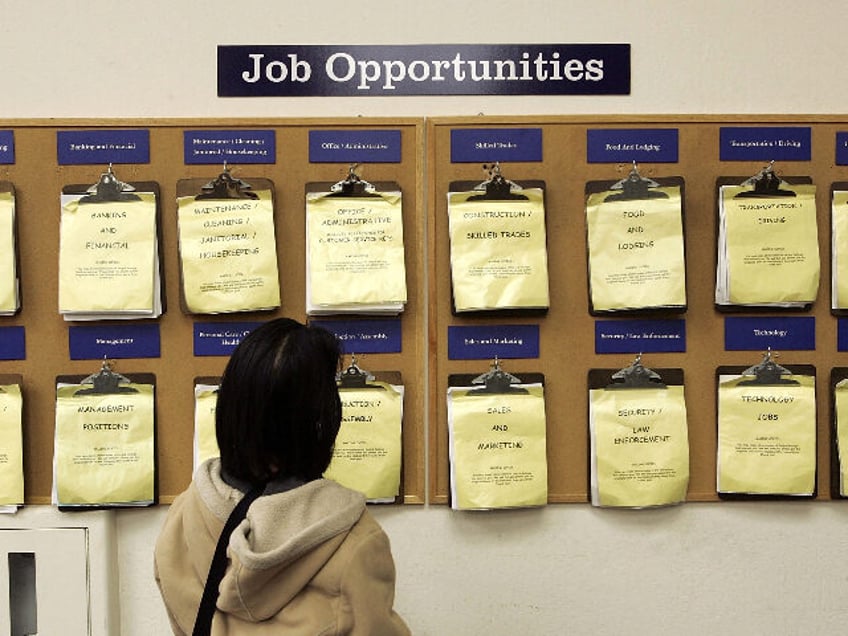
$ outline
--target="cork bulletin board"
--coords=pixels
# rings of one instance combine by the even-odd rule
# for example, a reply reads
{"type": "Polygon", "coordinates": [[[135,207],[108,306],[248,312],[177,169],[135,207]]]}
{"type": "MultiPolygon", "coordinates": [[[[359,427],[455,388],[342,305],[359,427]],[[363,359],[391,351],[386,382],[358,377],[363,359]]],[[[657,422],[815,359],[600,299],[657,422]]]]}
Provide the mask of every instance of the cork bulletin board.
{"type": "Polygon", "coordinates": [[[817,186],[816,196],[821,272],[817,299],[810,310],[788,313],[815,318],[815,350],[779,351],[779,365],[805,364],[816,367],[818,499],[829,499],[831,451],[829,377],[831,368],[845,365],[848,354],[837,352],[837,320],[830,311],[830,191],[832,182],[844,181],[848,167],[835,164],[836,133],[848,130],[848,118],[832,116],[583,116],[431,118],[427,123],[430,311],[429,476],[430,502],[447,503],[450,491],[446,396],[449,375],[486,373],[491,361],[448,359],[448,328],[454,326],[538,324],[540,344],[538,357],[502,360],[502,369],[513,374],[543,373],[545,378],[549,503],[588,502],[588,374],[593,369],[625,368],[634,361],[634,354],[598,354],[595,347],[596,319],[589,310],[584,197],[586,182],[625,179],[632,167],[630,163],[590,163],[587,158],[587,131],[591,129],[678,129],[679,155],[675,163],[639,163],[640,175],[652,179],[681,176],[685,181],[685,243],[688,303],[685,313],[667,316],[685,320],[686,352],[643,354],[642,363],[649,368],[678,368],[684,371],[690,446],[690,480],[687,501],[716,501],[716,368],[725,365],[755,365],[762,360],[762,351],[725,350],[725,316],[714,308],[716,260],[717,180],[725,176],[757,174],[767,161],[720,161],[720,129],[725,126],[810,127],[812,160],[776,162],[778,174],[808,176],[817,186]],[[517,183],[535,180],[545,181],[550,307],[545,315],[529,317],[455,315],[451,310],[450,265],[446,196],[452,181],[484,181],[480,163],[451,162],[451,133],[457,129],[522,128],[541,128],[543,147],[542,160],[499,164],[504,177],[517,183]]]}
{"type": "Polygon", "coordinates": [[[60,165],[57,159],[57,132],[139,128],[149,131],[150,161],[144,164],[114,164],[116,177],[125,182],[153,181],[159,185],[161,217],[160,255],[164,272],[165,313],[158,319],[138,323],[158,323],[161,346],[159,358],[118,359],[112,369],[122,374],[154,373],[156,380],[158,503],[169,503],[189,484],[191,476],[194,405],[193,389],[194,377],[221,375],[226,363],[226,356],[195,356],[193,348],[194,322],[261,321],[283,315],[305,322],[305,183],[317,181],[337,182],[348,175],[347,163],[309,163],[309,132],[315,130],[391,129],[401,132],[400,162],[362,164],[357,173],[367,181],[396,181],[402,190],[408,301],[401,317],[401,353],[358,355],[358,362],[366,371],[400,371],[406,387],[403,438],[403,501],[422,504],[425,496],[425,377],[426,351],[425,270],[423,190],[423,119],[304,119],[10,120],[0,121],[0,129],[13,131],[15,162],[0,166],[0,180],[10,182],[15,188],[22,308],[15,316],[0,317],[0,327],[23,326],[26,345],[25,360],[0,360],[0,374],[20,374],[24,399],[24,447],[25,503],[50,504],[55,406],[55,377],[64,374],[94,374],[100,367],[100,361],[69,359],[69,325],[57,312],[60,193],[67,184],[96,183],[106,165],[60,165]],[[276,156],[273,163],[241,165],[234,161],[227,165],[234,177],[268,179],[275,185],[274,211],[282,307],[270,312],[192,316],[181,310],[176,215],[177,181],[185,179],[213,179],[221,173],[222,165],[187,165],[184,161],[184,130],[234,130],[258,128],[275,132],[276,156]]]}

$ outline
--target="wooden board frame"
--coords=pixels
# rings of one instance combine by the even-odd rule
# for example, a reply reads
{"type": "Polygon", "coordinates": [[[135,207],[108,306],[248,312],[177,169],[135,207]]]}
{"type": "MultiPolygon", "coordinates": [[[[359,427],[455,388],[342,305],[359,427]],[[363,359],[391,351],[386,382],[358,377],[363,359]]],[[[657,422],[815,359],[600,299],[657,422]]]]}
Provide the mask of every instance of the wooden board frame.
{"type": "Polygon", "coordinates": [[[0,119],[0,129],[14,132],[16,163],[0,166],[0,179],[15,185],[23,305],[18,315],[0,318],[0,326],[24,326],[26,337],[26,360],[0,362],[0,373],[23,376],[25,448],[24,453],[26,504],[49,504],[52,481],[52,455],[55,412],[55,376],[61,374],[89,374],[99,369],[99,361],[69,359],[68,324],[58,313],[58,273],[59,197],[63,185],[96,182],[106,165],[57,165],[57,131],[147,128],[150,136],[150,163],[114,165],[115,174],[123,181],[156,181],[161,187],[162,233],[161,256],[164,268],[167,312],[160,319],[161,357],[118,361],[114,368],[119,373],[122,368],[156,374],[158,438],[159,503],[170,503],[191,481],[194,377],[221,375],[227,358],[193,356],[193,324],[198,321],[262,321],[282,315],[305,321],[305,182],[342,180],[348,174],[348,163],[309,163],[309,130],[393,129],[401,132],[401,162],[362,164],[357,171],[366,180],[399,182],[404,194],[403,210],[409,296],[402,318],[402,353],[360,355],[361,363],[371,371],[400,370],[406,382],[404,429],[404,502],[423,503],[425,499],[426,350],[425,216],[423,205],[424,120],[420,118],[305,118],[195,119],[0,119]],[[209,316],[187,316],[180,310],[176,215],[176,186],[179,179],[217,177],[223,165],[184,165],[183,134],[186,130],[250,130],[259,128],[275,130],[277,153],[274,164],[228,165],[233,175],[266,177],[275,183],[275,213],[282,306],[276,311],[209,316]]]}
{"type": "MultiPolygon", "coordinates": [[[[429,501],[447,504],[449,492],[448,443],[445,398],[449,375],[485,371],[486,362],[447,359],[447,328],[453,325],[539,324],[540,358],[509,361],[509,372],[538,371],[545,374],[548,421],[549,497],[550,503],[587,502],[587,371],[592,368],[625,367],[633,360],[633,354],[595,354],[595,320],[586,309],[587,277],[584,190],[587,181],[625,179],[632,163],[587,163],[586,130],[602,128],[676,128],[679,132],[678,163],[639,163],[639,173],[648,178],[682,176],[686,182],[686,243],[688,308],[685,314],[687,345],[685,353],[644,353],[643,363],[650,367],[678,367],[685,370],[690,442],[691,476],[687,501],[718,502],[715,484],[716,455],[714,370],[721,365],[753,365],[761,360],[761,352],[724,350],[724,316],[714,308],[715,265],[716,178],[726,175],[758,173],[768,161],[719,161],[719,138],[721,126],[809,126],[812,131],[812,160],[776,162],[778,174],[808,175],[817,186],[817,214],[822,276],[817,299],[811,310],[796,314],[816,317],[816,351],[780,351],[779,364],[813,364],[823,383],[831,367],[845,365],[848,354],[836,352],[837,320],[830,313],[830,183],[845,180],[848,167],[834,165],[835,132],[848,130],[848,116],[824,115],[618,115],[437,117],[427,119],[428,212],[430,311],[428,332],[431,344],[429,368],[429,501]],[[547,185],[546,197],[551,303],[547,316],[524,319],[465,317],[450,314],[450,271],[446,195],[451,180],[483,180],[480,163],[450,163],[450,136],[453,129],[541,127],[543,136],[543,158],[541,162],[500,164],[505,177],[511,180],[543,179],[547,185]]],[[[830,427],[827,391],[818,391],[818,500],[826,499],[830,489],[830,427]]]]}

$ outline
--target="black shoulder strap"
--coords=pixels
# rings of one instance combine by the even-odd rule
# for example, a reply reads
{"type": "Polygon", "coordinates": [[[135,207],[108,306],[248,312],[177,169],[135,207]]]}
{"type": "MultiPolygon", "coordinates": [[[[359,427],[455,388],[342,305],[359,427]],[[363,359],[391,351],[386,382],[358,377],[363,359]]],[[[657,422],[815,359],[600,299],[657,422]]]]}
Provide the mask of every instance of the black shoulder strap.
{"type": "Polygon", "coordinates": [[[240,500],[228,518],[223,528],[215,550],[198,610],[192,634],[194,636],[205,636],[211,634],[211,626],[219,591],[219,586],[227,566],[227,557],[226,553],[230,536],[233,531],[244,518],[251,503],[262,494],[267,484],[263,483],[254,487],[240,500]]]}

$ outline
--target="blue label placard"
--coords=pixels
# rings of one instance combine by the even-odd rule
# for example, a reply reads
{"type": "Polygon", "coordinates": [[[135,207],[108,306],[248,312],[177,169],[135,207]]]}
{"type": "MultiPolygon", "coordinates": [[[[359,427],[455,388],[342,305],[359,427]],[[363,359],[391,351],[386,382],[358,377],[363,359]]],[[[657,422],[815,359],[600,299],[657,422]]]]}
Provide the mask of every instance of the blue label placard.
{"type": "Polygon", "coordinates": [[[835,161],[837,165],[848,165],[848,132],[837,132],[835,138],[835,161]]]}
{"type": "Polygon", "coordinates": [[[276,138],[274,130],[186,130],[184,134],[184,164],[220,164],[226,162],[237,164],[274,164],[276,160],[276,138]]]}
{"type": "Polygon", "coordinates": [[[26,358],[25,337],[25,331],[23,326],[11,326],[7,327],[0,327],[0,360],[23,360],[26,358]]]}
{"type": "Polygon", "coordinates": [[[57,160],[60,165],[115,164],[144,164],[149,163],[150,152],[149,131],[145,129],[132,129],[128,130],[109,130],[57,131],[57,160]]]}
{"type": "Polygon", "coordinates": [[[69,351],[71,360],[143,358],[160,358],[160,333],[158,324],[147,325],[115,325],[73,326],[69,327],[69,351]]]}
{"type": "Polygon", "coordinates": [[[341,343],[343,353],[349,354],[382,353],[400,353],[402,349],[401,342],[401,319],[375,320],[310,320],[310,324],[322,327],[335,334],[341,343]]]}
{"type": "Polygon", "coordinates": [[[637,320],[599,320],[595,322],[595,350],[596,354],[609,353],[673,352],[686,352],[686,333],[684,320],[637,320]]]}
{"type": "Polygon", "coordinates": [[[451,163],[473,163],[497,161],[510,162],[542,161],[542,128],[512,128],[508,129],[451,129],[451,163]]]}
{"type": "Polygon", "coordinates": [[[811,127],[720,127],[720,161],[748,161],[752,160],[763,161],[811,161],[811,127]]]}
{"type": "Polygon", "coordinates": [[[0,130],[0,164],[15,164],[14,132],[11,130],[0,130]]]}
{"type": "Polygon", "coordinates": [[[815,350],[815,317],[725,317],[725,350],[750,351],[764,351],[770,348],[777,350],[815,350]]]}
{"type": "Polygon", "coordinates": [[[401,159],[401,130],[310,130],[309,135],[309,163],[399,163],[401,159]]]}
{"type": "Polygon", "coordinates": [[[658,163],[677,163],[679,153],[679,129],[588,129],[587,134],[587,162],[592,163],[615,163],[619,162],[658,163]]]}
{"type": "Polygon", "coordinates": [[[539,325],[494,325],[490,326],[448,326],[448,358],[452,360],[475,360],[500,358],[501,359],[538,358],[540,347],[539,325]]]}
{"type": "Polygon", "coordinates": [[[630,44],[532,44],[444,45],[222,45],[217,48],[218,97],[464,95],[625,95],[630,93],[630,44]]]}
{"type": "Polygon", "coordinates": [[[848,318],[839,318],[837,321],[837,350],[840,352],[848,351],[848,318]]]}
{"type": "Polygon", "coordinates": [[[194,323],[194,356],[229,356],[248,333],[263,323],[259,322],[213,322],[209,323],[194,323]]]}

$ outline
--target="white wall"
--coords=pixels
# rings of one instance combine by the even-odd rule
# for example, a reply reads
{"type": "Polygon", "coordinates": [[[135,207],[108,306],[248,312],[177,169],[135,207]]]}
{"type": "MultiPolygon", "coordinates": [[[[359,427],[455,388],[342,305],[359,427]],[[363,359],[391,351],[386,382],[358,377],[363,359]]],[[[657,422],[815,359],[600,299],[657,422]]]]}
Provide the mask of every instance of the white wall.
{"type": "MultiPolygon", "coordinates": [[[[0,118],[101,117],[399,116],[648,113],[842,113],[848,103],[846,5],[842,0],[794,1],[657,0],[503,1],[354,2],[228,1],[0,2],[0,118]],[[220,99],[216,97],[216,44],[476,43],[622,42],[632,44],[632,95],[601,97],[503,97],[220,99]]],[[[397,604],[416,634],[439,636],[479,634],[833,634],[845,632],[848,504],[839,502],[690,504],[671,510],[631,512],[598,511],[583,504],[557,505],[543,510],[461,515],[438,506],[375,510],[393,540],[398,570],[397,604]]],[[[116,512],[122,635],[167,634],[167,624],[151,575],[151,548],[165,511],[161,509],[116,512]]]]}

